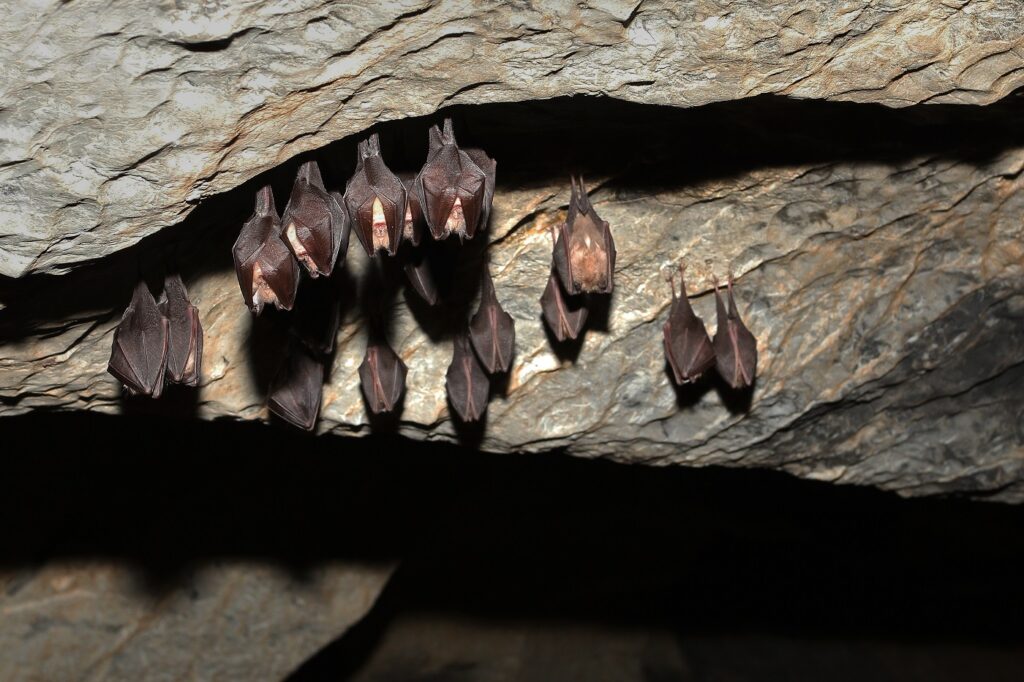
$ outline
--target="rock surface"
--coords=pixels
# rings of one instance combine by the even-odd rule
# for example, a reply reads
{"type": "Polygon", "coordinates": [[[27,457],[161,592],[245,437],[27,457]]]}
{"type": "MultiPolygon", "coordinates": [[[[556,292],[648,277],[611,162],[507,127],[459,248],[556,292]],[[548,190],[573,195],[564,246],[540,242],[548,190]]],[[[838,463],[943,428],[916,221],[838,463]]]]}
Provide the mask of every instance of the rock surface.
{"type": "MultiPolygon", "coordinates": [[[[370,423],[357,383],[367,329],[353,288],[317,430],[356,435],[392,429],[415,439],[452,439],[493,451],[537,451],[564,447],[575,455],[642,463],[773,467],[815,479],[876,486],[909,495],[962,491],[1008,501],[1024,500],[1024,439],[1021,386],[1024,375],[1024,191],[1024,139],[1014,123],[1024,103],[1017,97],[991,108],[932,108],[928,117],[855,105],[821,105],[765,100],[686,111],[590,101],[567,101],[466,112],[461,123],[499,159],[499,181],[488,251],[499,299],[516,320],[518,355],[504,395],[493,398],[484,430],[459,428],[450,421],[443,384],[453,335],[472,311],[472,290],[431,311],[409,294],[394,301],[391,342],[409,366],[408,388],[400,423],[370,423]],[[599,313],[579,348],[553,348],[540,319],[538,302],[550,264],[549,226],[562,219],[568,196],[566,163],[585,167],[595,209],[612,225],[619,253],[614,296],[603,322],[599,313]],[[759,340],[759,378],[752,396],[735,396],[714,382],[676,392],[666,372],[660,334],[670,296],[664,274],[682,257],[691,264],[689,287],[698,313],[715,328],[709,276],[733,269],[741,314],[759,340]]],[[[173,401],[126,401],[105,368],[114,327],[128,297],[140,255],[55,279],[31,279],[6,300],[0,407],[5,415],[39,408],[172,411],[183,408],[173,401]]],[[[230,262],[229,246],[252,204],[249,186],[232,195],[238,202],[195,223],[176,250],[207,333],[202,386],[185,408],[203,418],[266,419],[266,385],[280,360],[282,315],[254,319],[244,307],[230,262]]],[[[365,267],[366,257],[352,247],[347,264],[354,281],[365,267]]],[[[466,255],[459,276],[472,283],[480,263],[466,255]]],[[[352,151],[331,147],[324,152],[325,164],[352,151]]],[[[295,169],[280,174],[281,203],[295,169]]]]}
{"type": "Polygon", "coordinates": [[[289,159],[361,131],[378,122],[429,114],[448,104],[537,100],[572,94],[603,95],[636,102],[691,106],[767,94],[903,106],[921,103],[987,104],[1024,85],[1024,6],[1015,0],[967,0],[895,2],[808,0],[787,3],[627,0],[528,3],[393,1],[362,6],[283,1],[153,6],[151,2],[91,0],[73,3],[35,0],[11,7],[0,30],[0,136],[0,274],[17,277],[34,272],[61,273],[76,264],[102,258],[182,220],[197,204],[289,159]]]}

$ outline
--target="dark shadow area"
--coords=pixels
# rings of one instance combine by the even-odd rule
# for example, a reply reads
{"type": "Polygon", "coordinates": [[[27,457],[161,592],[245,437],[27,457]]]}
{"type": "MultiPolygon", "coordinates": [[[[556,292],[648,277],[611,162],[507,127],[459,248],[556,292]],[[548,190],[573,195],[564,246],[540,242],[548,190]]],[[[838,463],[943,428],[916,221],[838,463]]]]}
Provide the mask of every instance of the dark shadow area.
{"type": "Polygon", "coordinates": [[[40,414],[0,420],[0,442],[5,443],[1,564],[21,569],[66,557],[112,557],[139,567],[154,594],[177,589],[192,567],[223,558],[257,558],[287,567],[300,577],[322,561],[402,559],[400,568],[380,605],[364,624],[325,649],[296,673],[294,680],[345,679],[338,671],[355,670],[386,638],[387,629],[410,614],[494,624],[533,623],[543,630],[568,622],[601,629],[655,629],[714,646],[775,638],[790,642],[880,641],[891,647],[978,647],[1022,654],[1024,583],[1018,578],[1024,561],[1024,508],[951,499],[906,500],[878,491],[810,482],[766,471],[638,467],[571,458],[560,454],[497,456],[451,446],[414,443],[392,435],[352,439],[306,436],[286,427],[72,414],[40,414]]]}
{"type": "Polygon", "coordinates": [[[764,96],[685,109],[591,97],[564,97],[551,100],[450,107],[431,116],[384,123],[311,153],[300,155],[228,192],[204,200],[182,222],[96,263],[84,264],[66,275],[35,275],[15,280],[0,277],[0,339],[17,337],[32,325],[46,330],[48,321],[89,318],[125,308],[139,271],[147,273],[172,255],[186,283],[199,272],[232,268],[231,247],[242,224],[252,212],[256,189],[271,183],[279,209],[285,207],[299,164],[313,157],[320,163],[327,189],[342,190],[355,167],[356,143],[371,132],[379,132],[384,159],[394,172],[417,171],[425,159],[428,128],[450,115],[461,146],[484,148],[498,163],[496,194],[505,188],[539,186],[568,179],[570,172],[582,172],[586,178],[610,177],[604,191],[614,192],[619,198],[721,178],[774,166],[896,160],[923,157],[980,163],[1024,142],[1024,97],[1017,93],[987,107],[940,105],[893,109],[878,105],[802,100],[764,96]]]}

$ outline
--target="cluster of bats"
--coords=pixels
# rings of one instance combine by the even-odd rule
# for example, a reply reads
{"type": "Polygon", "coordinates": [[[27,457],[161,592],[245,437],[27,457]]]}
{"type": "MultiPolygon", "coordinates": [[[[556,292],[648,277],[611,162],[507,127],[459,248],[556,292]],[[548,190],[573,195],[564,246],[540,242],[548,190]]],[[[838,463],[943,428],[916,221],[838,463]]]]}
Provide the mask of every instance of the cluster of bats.
{"type": "MultiPolygon", "coordinates": [[[[439,289],[420,245],[425,231],[437,242],[456,234],[461,242],[486,229],[494,195],[496,162],[479,149],[459,149],[449,119],[429,130],[428,157],[418,174],[395,175],[384,162],[376,133],[358,144],[357,167],[343,193],[327,191],[315,160],[301,164],[284,214],[279,217],[270,185],[257,191],[254,213],[244,224],[232,249],[235,269],[245,304],[258,316],[266,305],[293,312],[288,353],[270,387],[269,410],[300,428],[312,430],[319,413],[322,389],[340,322],[333,272],[344,262],[352,228],[368,256],[398,257],[413,289],[431,306],[439,302],[439,289]],[[303,287],[312,293],[298,296],[302,269],[314,280],[303,287]]],[[[196,386],[201,369],[203,335],[196,308],[190,302],[179,276],[166,278],[164,294],[158,304],[144,281],[139,283],[115,333],[108,370],[132,393],[159,397],[165,381],[196,386]]],[[[540,301],[543,319],[559,342],[578,338],[586,322],[592,297],[612,293],[616,251],[609,225],[593,209],[581,179],[572,178],[567,219],[553,231],[552,270],[540,301]]],[[[666,357],[677,385],[693,382],[714,366],[730,386],[739,389],[752,385],[756,371],[756,341],[737,314],[729,275],[727,309],[715,281],[718,327],[713,341],[690,305],[684,289],[678,298],[672,276],[672,306],[663,330],[666,357]]],[[[479,309],[456,339],[445,383],[450,404],[463,421],[478,421],[487,410],[491,376],[510,371],[514,353],[515,323],[499,303],[489,271],[485,265],[479,309]]],[[[381,319],[373,319],[359,376],[368,409],[376,415],[394,411],[404,394],[407,366],[388,343],[381,319]]]]}

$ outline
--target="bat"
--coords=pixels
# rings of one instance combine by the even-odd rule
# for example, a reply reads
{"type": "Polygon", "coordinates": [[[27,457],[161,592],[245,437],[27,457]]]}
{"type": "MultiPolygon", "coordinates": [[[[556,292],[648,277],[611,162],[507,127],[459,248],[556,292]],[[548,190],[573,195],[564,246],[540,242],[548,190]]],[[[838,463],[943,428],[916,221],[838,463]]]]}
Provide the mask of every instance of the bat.
{"type": "Polygon", "coordinates": [[[407,192],[401,180],[390,171],[381,157],[378,134],[374,134],[358,144],[357,166],[355,172],[346,185],[344,200],[358,238],[370,257],[382,249],[392,256],[397,252],[402,238],[407,210],[407,192]]]}
{"type": "Polygon", "coordinates": [[[403,268],[409,283],[419,296],[427,303],[432,306],[437,305],[439,298],[439,292],[427,254],[423,247],[415,249],[407,249],[404,255],[403,268]]]}
{"type": "Polygon", "coordinates": [[[326,191],[317,162],[310,160],[300,166],[289,201],[282,217],[285,239],[295,257],[314,278],[320,275],[329,276],[339,257],[344,258],[347,251],[350,229],[348,215],[336,198],[326,191]]]}
{"type": "Polygon", "coordinates": [[[591,205],[582,180],[571,178],[571,197],[566,221],[559,227],[553,255],[554,264],[565,291],[573,295],[581,293],[610,293],[613,288],[613,277],[616,255],[614,243],[608,223],[600,218],[591,205]]]}
{"type": "Polygon", "coordinates": [[[757,355],[757,340],[745,326],[739,316],[733,295],[733,278],[731,272],[727,278],[728,294],[728,312],[719,293],[718,279],[714,277],[717,315],[717,327],[713,342],[716,359],[716,369],[725,381],[735,390],[751,386],[756,375],[757,355]]]}
{"type": "Polygon", "coordinates": [[[414,183],[418,201],[432,235],[438,241],[457,233],[461,240],[472,239],[477,230],[487,222],[493,197],[496,163],[480,150],[460,150],[454,136],[451,119],[444,119],[442,131],[435,125],[429,130],[428,157],[414,183]]]}
{"type": "Polygon", "coordinates": [[[294,304],[300,276],[299,265],[282,237],[281,223],[278,217],[270,184],[258,190],[254,213],[244,225],[233,247],[233,256],[238,281],[247,306],[256,314],[260,314],[265,304],[271,304],[280,309],[291,310],[294,304]]]}
{"type": "Polygon", "coordinates": [[[402,360],[385,341],[379,342],[372,341],[368,343],[364,359],[358,369],[362,390],[369,408],[375,414],[391,412],[399,402],[405,387],[407,368],[402,360]]]}
{"type": "Polygon", "coordinates": [[[200,380],[203,348],[203,331],[197,308],[190,302],[184,285],[179,275],[175,274],[165,278],[163,299],[158,307],[168,322],[168,347],[165,377],[171,383],[182,384],[195,387],[200,380]]]}
{"type": "Polygon", "coordinates": [[[544,320],[558,341],[575,340],[585,325],[588,315],[588,310],[585,306],[585,302],[583,296],[569,296],[564,292],[554,269],[550,273],[548,282],[540,300],[544,320]]]}
{"type": "Polygon", "coordinates": [[[406,191],[407,201],[402,233],[402,242],[410,244],[415,247],[419,245],[421,240],[425,221],[420,203],[414,190],[415,180],[415,175],[410,173],[404,173],[399,176],[406,191]]]}
{"type": "Polygon", "coordinates": [[[687,297],[684,277],[685,265],[680,263],[681,292],[678,299],[675,292],[674,279],[670,274],[668,280],[672,290],[672,300],[668,319],[663,327],[664,345],[666,356],[673,372],[675,382],[680,385],[695,381],[715,363],[715,351],[709,338],[703,321],[694,312],[687,297]]]}
{"type": "Polygon", "coordinates": [[[469,334],[472,345],[485,369],[490,374],[506,372],[510,369],[514,352],[515,336],[515,324],[513,318],[503,310],[497,298],[489,269],[485,266],[480,304],[477,312],[470,321],[469,334]]]}
{"type": "Polygon", "coordinates": [[[312,355],[303,344],[293,341],[289,346],[287,357],[273,382],[268,400],[268,407],[270,411],[297,427],[310,431],[314,428],[320,407],[325,368],[321,361],[312,355]]]}
{"type": "Polygon", "coordinates": [[[132,299],[114,333],[111,355],[108,364],[108,372],[122,382],[131,394],[143,394],[158,398],[162,392],[168,352],[169,322],[162,314],[152,294],[144,281],[140,281],[135,287],[132,299]]]}
{"type": "Polygon", "coordinates": [[[455,337],[453,357],[446,374],[446,386],[449,402],[463,422],[478,421],[486,411],[490,389],[488,377],[472,349],[467,335],[463,333],[455,337]]]}

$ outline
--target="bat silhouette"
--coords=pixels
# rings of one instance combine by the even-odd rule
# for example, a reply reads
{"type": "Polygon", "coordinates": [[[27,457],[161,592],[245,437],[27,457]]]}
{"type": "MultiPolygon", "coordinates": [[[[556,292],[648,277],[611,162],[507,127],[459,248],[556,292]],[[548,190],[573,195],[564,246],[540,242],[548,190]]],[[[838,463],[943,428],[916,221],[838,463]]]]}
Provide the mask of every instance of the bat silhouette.
{"type": "Polygon", "coordinates": [[[413,249],[406,249],[403,255],[403,266],[408,282],[420,297],[431,306],[437,305],[439,298],[439,292],[433,273],[426,249],[426,245],[413,249]]]}
{"type": "Polygon", "coordinates": [[[165,277],[164,296],[158,308],[168,321],[168,345],[165,378],[172,383],[196,386],[200,379],[203,347],[203,331],[197,309],[189,300],[185,287],[179,275],[175,274],[165,277]]]}
{"type": "Polygon", "coordinates": [[[613,288],[613,279],[616,251],[608,223],[600,218],[591,205],[582,180],[571,178],[571,197],[566,221],[558,228],[558,236],[554,247],[553,262],[566,292],[573,295],[581,293],[610,293],[613,288]]]}
{"type": "Polygon", "coordinates": [[[286,359],[274,380],[268,400],[268,409],[291,424],[308,431],[314,428],[320,407],[325,368],[321,361],[317,358],[302,344],[293,340],[289,345],[286,359]]]}
{"type": "Polygon", "coordinates": [[[158,398],[162,392],[168,352],[169,324],[161,312],[145,281],[140,281],[135,287],[132,299],[114,333],[111,355],[108,364],[108,372],[122,382],[131,394],[143,394],[158,398]]]}
{"type": "Polygon", "coordinates": [[[436,240],[443,240],[456,233],[461,239],[471,239],[488,218],[493,197],[496,163],[480,150],[460,150],[454,136],[451,119],[444,119],[442,131],[435,125],[429,130],[428,157],[415,181],[415,191],[422,211],[432,235],[436,240]]]}
{"type": "Polygon", "coordinates": [[[358,370],[362,389],[369,409],[375,414],[391,412],[399,402],[404,391],[407,372],[407,366],[385,340],[368,342],[364,359],[358,370]]]}
{"type": "Polygon", "coordinates": [[[564,292],[554,269],[552,269],[547,285],[540,300],[544,320],[558,341],[575,340],[578,336],[585,324],[588,316],[588,310],[585,306],[585,299],[581,296],[570,296],[564,292]]]}
{"type": "Polygon", "coordinates": [[[485,266],[480,304],[477,312],[470,321],[469,331],[470,341],[482,364],[489,374],[506,372],[510,369],[514,352],[515,334],[515,324],[513,318],[503,310],[497,298],[489,269],[485,266]]]}
{"type": "Polygon", "coordinates": [[[455,337],[453,357],[446,374],[446,386],[449,402],[462,421],[470,422],[479,420],[486,411],[490,388],[488,377],[471,347],[468,336],[464,333],[455,337]]]}
{"type": "Polygon", "coordinates": [[[357,235],[368,255],[372,256],[382,249],[392,256],[397,252],[402,238],[407,210],[407,195],[405,187],[401,181],[385,164],[381,156],[378,136],[375,132],[367,139],[358,144],[357,169],[346,185],[344,200],[357,235]]]}
{"type": "Polygon", "coordinates": [[[676,383],[681,385],[695,381],[715,363],[715,351],[709,338],[703,321],[695,314],[688,300],[684,277],[685,265],[680,263],[679,268],[681,283],[681,292],[678,299],[675,292],[674,279],[670,274],[668,280],[672,290],[672,301],[668,319],[663,327],[664,344],[666,357],[671,367],[676,383]]]}
{"type": "Polygon", "coordinates": [[[289,201],[282,217],[285,239],[295,257],[314,278],[320,275],[329,276],[339,258],[343,258],[347,251],[350,227],[347,213],[334,196],[326,191],[317,162],[310,160],[300,166],[289,201]]]}
{"type": "Polygon", "coordinates": [[[745,326],[739,316],[733,295],[733,278],[731,272],[727,278],[728,294],[728,311],[721,297],[717,277],[714,281],[717,315],[717,328],[713,341],[717,371],[732,388],[737,389],[748,387],[752,384],[756,374],[757,356],[757,340],[745,326]]]}
{"type": "Polygon", "coordinates": [[[271,187],[267,185],[258,191],[254,213],[244,225],[233,247],[233,256],[238,281],[247,306],[256,314],[261,313],[265,304],[271,304],[280,309],[291,310],[294,304],[300,276],[299,266],[292,253],[282,236],[281,223],[277,214],[271,187]]]}

